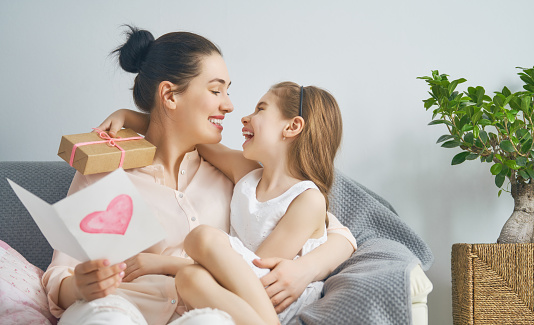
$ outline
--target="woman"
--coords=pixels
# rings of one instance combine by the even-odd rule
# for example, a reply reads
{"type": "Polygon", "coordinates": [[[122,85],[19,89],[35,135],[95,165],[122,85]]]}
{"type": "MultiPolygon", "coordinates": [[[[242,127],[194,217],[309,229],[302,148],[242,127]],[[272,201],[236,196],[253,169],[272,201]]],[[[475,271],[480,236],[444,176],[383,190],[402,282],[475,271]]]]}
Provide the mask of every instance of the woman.
{"type": "MultiPolygon", "coordinates": [[[[80,324],[114,314],[125,324],[143,324],[145,318],[149,324],[166,324],[180,316],[185,310],[174,284],[173,276],[181,267],[192,263],[183,250],[183,241],[190,230],[201,224],[206,224],[229,232],[229,206],[232,193],[232,184],[223,174],[201,158],[195,149],[198,144],[218,143],[221,139],[222,123],[226,114],[234,110],[227,92],[231,80],[220,51],[214,44],[199,35],[183,32],[165,34],[156,40],[149,32],[131,28],[127,42],[117,50],[121,67],[128,72],[137,73],[133,89],[134,100],[139,109],[151,115],[146,138],[157,147],[153,165],[127,171],[130,178],[156,212],[157,217],[167,232],[167,239],[122,263],[111,265],[105,259],[81,263],[55,250],[52,262],[43,276],[43,282],[48,294],[51,312],[64,323],[80,324]]],[[[331,216],[328,242],[297,261],[269,259],[258,262],[259,267],[275,268],[262,281],[278,312],[282,311],[295,300],[310,282],[324,278],[354,251],[354,237],[331,216]]],[[[69,191],[70,195],[101,178],[106,174],[84,176],[77,173],[69,191]]]]}

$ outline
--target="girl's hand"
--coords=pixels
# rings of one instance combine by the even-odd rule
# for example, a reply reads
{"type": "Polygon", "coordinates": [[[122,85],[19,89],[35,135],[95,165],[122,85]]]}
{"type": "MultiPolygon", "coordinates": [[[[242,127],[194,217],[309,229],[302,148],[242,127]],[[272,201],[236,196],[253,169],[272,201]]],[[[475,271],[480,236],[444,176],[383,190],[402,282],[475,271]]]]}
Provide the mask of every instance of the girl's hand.
{"type": "Polygon", "coordinates": [[[132,281],[137,278],[143,275],[152,274],[168,274],[164,271],[169,262],[169,257],[157,254],[147,253],[141,253],[134,256],[124,262],[127,266],[125,270],[125,275],[123,281],[128,282],[132,281]]]}
{"type": "Polygon", "coordinates": [[[111,137],[115,137],[117,132],[124,126],[126,118],[126,109],[119,109],[107,117],[97,128],[102,131],[106,131],[111,137]]]}
{"type": "Polygon", "coordinates": [[[146,134],[148,128],[149,120],[149,115],[134,111],[126,109],[119,109],[107,117],[101,124],[98,129],[102,131],[107,131],[111,137],[115,137],[118,131],[124,127],[129,128],[140,134],[146,134]]]}
{"type": "Polygon", "coordinates": [[[74,294],[77,299],[83,299],[87,301],[91,301],[95,299],[102,298],[115,292],[116,288],[118,288],[124,275],[125,264],[121,263],[110,266],[110,262],[103,259],[99,260],[90,261],[78,264],[75,268],[73,278],[72,276],[74,294]]]}
{"type": "Polygon", "coordinates": [[[284,259],[276,257],[270,258],[256,259],[252,262],[258,267],[271,269],[271,272],[260,279],[266,290],[277,313],[281,313],[302,294],[305,289],[314,279],[316,275],[313,268],[299,261],[301,259],[293,260],[284,259]]]}

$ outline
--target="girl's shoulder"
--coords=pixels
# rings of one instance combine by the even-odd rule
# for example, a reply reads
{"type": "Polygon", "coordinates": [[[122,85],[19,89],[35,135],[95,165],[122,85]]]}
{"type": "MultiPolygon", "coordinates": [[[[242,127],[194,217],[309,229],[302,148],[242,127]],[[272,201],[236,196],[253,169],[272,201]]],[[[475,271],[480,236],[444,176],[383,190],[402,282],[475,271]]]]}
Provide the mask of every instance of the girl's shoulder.
{"type": "Polygon", "coordinates": [[[246,183],[249,184],[253,184],[258,185],[257,184],[261,178],[263,173],[263,168],[261,167],[251,171],[242,177],[235,185],[236,186],[241,185],[246,183]]]}

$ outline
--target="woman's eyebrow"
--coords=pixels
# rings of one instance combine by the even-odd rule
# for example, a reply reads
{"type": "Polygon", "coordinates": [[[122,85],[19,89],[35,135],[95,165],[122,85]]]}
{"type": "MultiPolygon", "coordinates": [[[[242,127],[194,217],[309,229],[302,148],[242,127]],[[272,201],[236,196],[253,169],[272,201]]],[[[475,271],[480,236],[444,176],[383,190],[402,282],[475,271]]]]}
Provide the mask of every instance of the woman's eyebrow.
{"type": "MultiPolygon", "coordinates": [[[[218,78],[215,78],[211,80],[210,79],[209,83],[216,82],[218,82],[224,85],[226,84],[226,81],[222,79],[218,78]]],[[[229,88],[231,84],[231,80],[228,84],[228,86],[229,88]]]]}

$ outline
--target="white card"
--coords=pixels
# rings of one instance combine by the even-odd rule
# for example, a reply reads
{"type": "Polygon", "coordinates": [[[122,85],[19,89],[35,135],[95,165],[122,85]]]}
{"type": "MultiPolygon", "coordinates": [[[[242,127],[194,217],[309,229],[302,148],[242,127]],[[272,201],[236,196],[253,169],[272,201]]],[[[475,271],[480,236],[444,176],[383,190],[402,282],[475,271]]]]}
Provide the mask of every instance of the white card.
{"type": "Polygon", "coordinates": [[[113,264],[123,261],[139,253],[160,241],[165,239],[165,231],[149,207],[126,174],[123,169],[118,169],[100,180],[52,205],[49,204],[12,181],[8,179],[9,183],[19,198],[25,206],[52,247],[69,255],[82,262],[90,260],[106,258],[113,264]]]}

